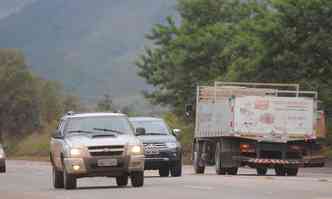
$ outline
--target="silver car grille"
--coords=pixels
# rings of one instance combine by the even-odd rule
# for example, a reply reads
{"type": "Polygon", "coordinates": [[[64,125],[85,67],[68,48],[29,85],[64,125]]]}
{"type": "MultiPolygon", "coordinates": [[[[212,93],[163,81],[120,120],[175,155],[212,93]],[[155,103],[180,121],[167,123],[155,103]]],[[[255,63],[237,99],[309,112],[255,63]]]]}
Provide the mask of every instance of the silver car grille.
{"type": "Polygon", "coordinates": [[[125,147],[122,145],[114,145],[112,146],[94,146],[88,147],[88,150],[91,156],[122,156],[125,150],[125,147]]]}

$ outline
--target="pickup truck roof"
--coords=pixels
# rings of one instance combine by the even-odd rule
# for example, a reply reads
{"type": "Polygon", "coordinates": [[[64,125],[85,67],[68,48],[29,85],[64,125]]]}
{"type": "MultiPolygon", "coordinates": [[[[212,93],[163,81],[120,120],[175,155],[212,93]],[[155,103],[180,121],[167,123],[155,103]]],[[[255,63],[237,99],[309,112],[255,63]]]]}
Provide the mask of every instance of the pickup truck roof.
{"type": "Polygon", "coordinates": [[[151,117],[130,117],[129,120],[132,121],[162,121],[162,119],[161,118],[151,117]]]}
{"type": "Polygon", "coordinates": [[[71,118],[86,117],[91,117],[106,116],[125,116],[125,114],[119,113],[109,113],[98,112],[94,113],[74,113],[68,114],[63,117],[63,119],[66,118],[71,118]]]}

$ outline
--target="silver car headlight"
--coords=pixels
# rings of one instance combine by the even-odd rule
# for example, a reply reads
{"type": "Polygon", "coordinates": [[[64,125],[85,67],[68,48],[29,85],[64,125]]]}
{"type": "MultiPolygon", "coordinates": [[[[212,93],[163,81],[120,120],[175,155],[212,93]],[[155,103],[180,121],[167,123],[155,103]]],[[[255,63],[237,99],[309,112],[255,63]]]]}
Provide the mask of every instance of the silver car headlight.
{"type": "Polygon", "coordinates": [[[135,155],[142,155],[144,154],[144,150],[142,145],[130,145],[129,148],[129,153],[135,155]]]}
{"type": "Polygon", "coordinates": [[[84,149],[82,148],[70,148],[69,147],[68,152],[69,157],[81,157],[86,155],[84,154],[86,154],[84,149]]]}
{"type": "Polygon", "coordinates": [[[169,143],[165,143],[167,147],[172,149],[177,148],[177,143],[175,142],[167,142],[169,143]]]}
{"type": "Polygon", "coordinates": [[[75,156],[82,155],[83,154],[83,150],[78,148],[73,148],[71,149],[70,150],[70,154],[71,156],[75,156]]]}

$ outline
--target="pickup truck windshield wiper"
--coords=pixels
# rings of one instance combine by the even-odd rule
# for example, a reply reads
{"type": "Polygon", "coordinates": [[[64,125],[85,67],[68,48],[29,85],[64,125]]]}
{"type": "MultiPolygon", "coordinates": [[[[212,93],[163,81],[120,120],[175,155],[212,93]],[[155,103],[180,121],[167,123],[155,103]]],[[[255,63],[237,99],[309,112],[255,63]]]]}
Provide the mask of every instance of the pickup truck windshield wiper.
{"type": "Polygon", "coordinates": [[[102,131],[107,132],[111,132],[121,134],[126,134],[124,132],[112,129],[100,128],[93,128],[93,130],[102,131]]]}
{"type": "Polygon", "coordinates": [[[88,133],[86,134],[94,133],[90,131],[80,130],[69,130],[71,131],[66,132],[70,134],[75,133],[88,133]]]}
{"type": "Polygon", "coordinates": [[[147,133],[144,135],[169,135],[166,133],[147,133]]]}

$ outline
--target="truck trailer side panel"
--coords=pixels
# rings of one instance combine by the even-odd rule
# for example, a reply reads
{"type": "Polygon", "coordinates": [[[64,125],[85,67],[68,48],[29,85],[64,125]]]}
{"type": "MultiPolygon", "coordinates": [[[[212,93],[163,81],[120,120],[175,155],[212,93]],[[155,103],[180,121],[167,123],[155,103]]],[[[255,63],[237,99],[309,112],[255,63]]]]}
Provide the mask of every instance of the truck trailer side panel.
{"type": "Polygon", "coordinates": [[[267,96],[262,97],[260,96],[248,96],[244,97],[237,97],[235,100],[234,110],[235,114],[234,127],[234,131],[244,137],[254,138],[260,141],[281,142],[285,142],[293,140],[298,140],[311,139],[315,138],[314,121],[315,123],[314,112],[314,103],[313,99],[300,97],[296,98],[267,96]]]}

